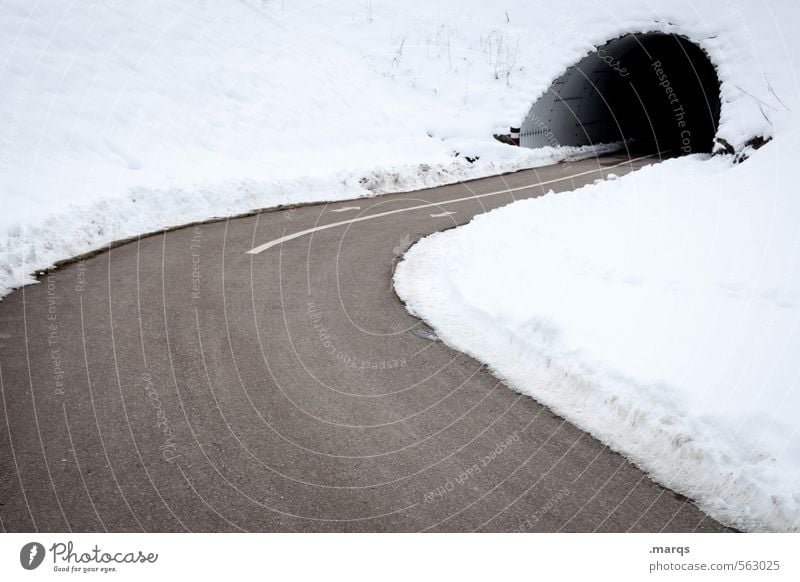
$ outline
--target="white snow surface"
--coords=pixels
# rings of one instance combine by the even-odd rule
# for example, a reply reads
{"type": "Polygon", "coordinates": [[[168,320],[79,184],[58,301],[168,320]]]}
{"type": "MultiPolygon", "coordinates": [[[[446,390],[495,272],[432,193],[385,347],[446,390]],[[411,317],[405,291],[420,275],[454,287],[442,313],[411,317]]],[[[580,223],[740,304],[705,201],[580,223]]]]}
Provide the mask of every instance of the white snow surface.
{"type": "MultiPolygon", "coordinates": [[[[729,156],[690,156],[647,167],[635,173],[565,193],[515,203],[476,218],[468,225],[427,237],[411,248],[395,272],[395,289],[413,313],[425,319],[445,342],[483,361],[517,390],[531,395],[626,456],[661,483],[696,500],[700,507],[722,522],[749,531],[798,531],[800,524],[800,199],[796,167],[800,141],[800,86],[796,72],[800,57],[800,5],[789,1],[764,3],[705,2],[669,18],[679,27],[691,15],[714,31],[718,51],[708,51],[721,67],[724,99],[735,99],[741,89],[759,98],[761,111],[723,111],[723,131],[770,134],[775,139],[739,165],[729,156]]],[[[614,15],[627,23],[626,12],[619,8],[614,15]]]]}
{"type": "Polygon", "coordinates": [[[771,43],[779,59],[786,51],[777,37],[765,39],[749,25],[752,12],[773,12],[769,3],[758,9],[745,2],[635,2],[631,0],[556,2],[460,0],[341,0],[333,3],[308,0],[93,0],[86,2],[3,0],[0,11],[0,297],[31,279],[30,272],[114,241],[167,227],[282,204],[347,198],[424,187],[533,166],[561,159],[572,152],[534,152],[498,144],[490,134],[518,124],[533,102],[564,69],[599,44],[628,31],[663,30],[687,34],[707,50],[719,66],[724,102],[720,135],[739,145],[752,134],[772,132],[752,95],[768,104],[776,101],[768,89],[784,79],[762,76],[756,41],[771,43]],[[464,159],[480,155],[475,164],[464,159]]]}
{"type": "Polygon", "coordinates": [[[636,461],[660,481],[692,496],[717,517],[746,529],[798,529],[797,373],[796,325],[800,295],[796,265],[798,210],[790,162],[798,148],[798,7],[792,1],[689,0],[536,0],[338,0],[91,0],[87,2],[3,0],[0,13],[0,297],[31,280],[31,272],[117,240],[171,226],[282,204],[348,198],[425,187],[538,165],[586,152],[520,149],[499,144],[490,135],[519,123],[534,100],[568,67],[598,45],[627,32],[660,31],[684,34],[705,49],[719,70],[722,106],[718,135],[739,148],[753,134],[776,138],[737,168],[727,158],[678,160],[573,194],[522,203],[416,245],[397,273],[398,292],[449,342],[489,363],[516,388],[530,392],[636,461]]]}

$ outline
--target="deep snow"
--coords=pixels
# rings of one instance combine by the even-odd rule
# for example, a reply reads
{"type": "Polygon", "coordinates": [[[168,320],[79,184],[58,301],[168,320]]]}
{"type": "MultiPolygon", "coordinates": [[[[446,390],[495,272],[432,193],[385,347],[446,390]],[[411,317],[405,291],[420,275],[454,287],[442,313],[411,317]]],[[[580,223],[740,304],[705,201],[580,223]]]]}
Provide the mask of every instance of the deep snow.
{"type": "MultiPolygon", "coordinates": [[[[739,124],[756,128],[768,118],[774,140],[736,165],[730,156],[695,156],[671,160],[613,181],[601,182],[574,192],[519,202],[478,217],[468,225],[427,238],[411,248],[395,273],[396,290],[412,312],[425,319],[443,340],[485,362],[514,387],[533,396],[632,459],[658,481],[696,500],[712,516],[744,530],[795,531],[800,527],[800,207],[796,156],[800,148],[800,90],[795,72],[800,59],[800,6],[790,1],[738,6],[744,21],[733,28],[708,15],[708,22],[717,24],[717,41],[729,46],[734,38],[758,57],[744,79],[763,82],[763,115],[742,114],[739,124]]],[[[720,5],[705,3],[702,10],[721,10],[720,5]]]]}
{"type": "Polygon", "coordinates": [[[582,152],[565,150],[532,152],[499,144],[490,135],[515,121],[530,96],[528,87],[511,100],[515,72],[501,62],[510,34],[504,13],[495,9],[488,19],[447,17],[456,4],[440,5],[428,20],[424,3],[298,2],[99,1],[92,4],[48,3],[8,0],[0,5],[0,200],[0,297],[32,278],[31,272],[108,243],[170,226],[282,204],[341,199],[419,188],[554,162],[582,152]],[[504,66],[503,79],[494,78],[504,66]]]}
{"type": "Polygon", "coordinates": [[[736,145],[754,133],[772,131],[748,93],[773,102],[761,76],[750,76],[761,55],[752,49],[747,24],[750,8],[733,1],[709,3],[661,2],[647,6],[631,1],[561,3],[521,0],[488,3],[482,0],[394,1],[228,0],[220,3],[195,0],[99,0],[89,3],[3,1],[0,10],[0,297],[31,279],[30,272],[113,241],[165,227],[287,203],[337,199],[418,188],[532,166],[559,158],[498,144],[490,134],[519,123],[532,102],[565,68],[597,44],[628,30],[680,30],[692,36],[716,58],[724,84],[721,135],[736,145]],[[717,34],[742,28],[742,34],[717,34]],[[481,156],[473,165],[464,159],[481,156]]]}

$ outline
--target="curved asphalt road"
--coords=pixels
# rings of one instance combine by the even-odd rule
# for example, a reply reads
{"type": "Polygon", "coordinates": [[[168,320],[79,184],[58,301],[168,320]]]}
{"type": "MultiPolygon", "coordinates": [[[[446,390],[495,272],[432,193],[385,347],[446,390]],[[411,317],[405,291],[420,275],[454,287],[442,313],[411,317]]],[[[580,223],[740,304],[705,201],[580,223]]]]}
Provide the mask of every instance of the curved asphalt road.
{"type": "Polygon", "coordinates": [[[475,361],[426,336],[422,323],[407,314],[391,287],[391,272],[398,257],[419,237],[468,221],[474,214],[550,190],[570,190],[603,176],[610,166],[618,175],[648,162],[608,157],[558,165],[419,192],[283,210],[185,228],[137,240],[41,277],[41,284],[23,288],[0,302],[0,372],[3,408],[0,414],[0,524],[5,531],[711,531],[723,529],[685,499],[657,485],[626,460],[531,399],[512,392],[475,361]],[[246,252],[287,235],[357,218],[351,222],[288,239],[255,255],[246,252]]]}

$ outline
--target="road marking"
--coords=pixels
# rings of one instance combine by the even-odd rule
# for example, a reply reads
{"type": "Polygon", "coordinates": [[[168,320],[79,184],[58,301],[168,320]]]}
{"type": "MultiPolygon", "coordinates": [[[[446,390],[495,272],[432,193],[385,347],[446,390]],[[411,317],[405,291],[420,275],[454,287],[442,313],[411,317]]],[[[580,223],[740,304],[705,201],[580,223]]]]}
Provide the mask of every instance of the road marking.
{"type": "Polygon", "coordinates": [[[453,211],[446,211],[441,213],[435,214],[430,214],[431,219],[432,218],[437,218],[449,216],[457,213],[453,211]]]}
{"type": "Polygon", "coordinates": [[[348,206],[342,208],[329,210],[331,211],[330,212],[338,213],[343,212],[355,210],[360,210],[360,206],[348,206]]]}
{"type": "Polygon", "coordinates": [[[588,175],[597,172],[606,171],[652,157],[652,155],[645,155],[609,166],[594,169],[529,185],[458,198],[440,202],[435,202],[368,215],[328,224],[321,225],[277,238],[245,252],[255,255],[286,242],[299,238],[312,233],[360,222],[406,212],[458,203],[503,194],[535,188],[588,175]]]}

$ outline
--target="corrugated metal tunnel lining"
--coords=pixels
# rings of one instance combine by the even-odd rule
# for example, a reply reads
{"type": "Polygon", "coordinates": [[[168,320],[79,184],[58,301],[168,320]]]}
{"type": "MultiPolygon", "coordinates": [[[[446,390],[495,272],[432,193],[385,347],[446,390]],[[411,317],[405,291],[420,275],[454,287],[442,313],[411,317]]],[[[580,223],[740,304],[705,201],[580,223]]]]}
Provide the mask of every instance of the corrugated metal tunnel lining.
{"type": "Polygon", "coordinates": [[[585,57],[560,76],[534,105],[521,126],[520,145],[531,148],[547,146],[575,146],[622,142],[631,150],[659,152],[675,150],[685,153],[711,152],[718,123],[720,108],[719,83],[715,68],[704,51],[685,37],[660,33],[629,34],[612,40],[585,57]]]}

